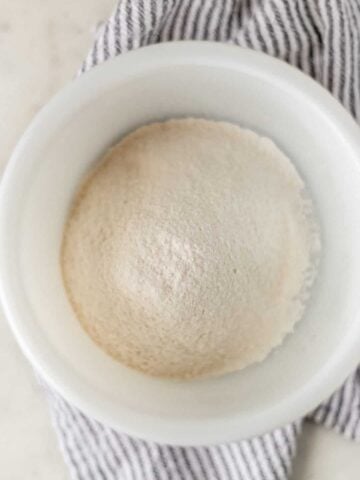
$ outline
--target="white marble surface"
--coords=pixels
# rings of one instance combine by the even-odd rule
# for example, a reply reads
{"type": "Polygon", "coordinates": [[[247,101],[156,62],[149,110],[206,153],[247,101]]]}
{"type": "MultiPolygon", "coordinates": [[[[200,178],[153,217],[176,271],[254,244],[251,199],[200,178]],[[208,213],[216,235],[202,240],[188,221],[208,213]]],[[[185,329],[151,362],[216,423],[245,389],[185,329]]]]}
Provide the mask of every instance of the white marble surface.
{"type": "MultiPolygon", "coordinates": [[[[110,12],[115,0],[0,0],[0,168],[3,168],[15,143],[34,114],[63,84],[71,79],[90,45],[94,26],[110,12]]],[[[65,480],[69,478],[58,449],[50,421],[45,400],[34,379],[31,369],[19,351],[6,324],[2,314],[0,314],[0,421],[0,478],[6,480],[65,480]]],[[[299,454],[295,464],[294,480],[358,480],[360,476],[360,447],[321,429],[307,426],[301,441],[299,454]]]]}

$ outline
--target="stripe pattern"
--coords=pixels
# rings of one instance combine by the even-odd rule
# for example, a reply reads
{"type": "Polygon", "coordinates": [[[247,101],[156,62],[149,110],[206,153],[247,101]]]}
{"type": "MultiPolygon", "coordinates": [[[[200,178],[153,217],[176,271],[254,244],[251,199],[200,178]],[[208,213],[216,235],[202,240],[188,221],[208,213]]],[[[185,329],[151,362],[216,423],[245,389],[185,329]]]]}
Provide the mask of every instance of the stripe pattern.
{"type": "MultiPolygon", "coordinates": [[[[352,114],[359,122],[360,118],[360,0],[211,0],[120,0],[110,18],[101,25],[92,49],[81,67],[80,74],[117,55],[142,46],[159,42],[184,39],[221,41],[259,50],[282,59],[307,73],[325,86],[352,114]]],[[[72,480],[288,480],[304,418],[259,437],[240,442],[206,447],[177,447],[152,443],[133,438],[113,430],[86,416],[70,405],[56,393],[45,386],[53,421],[64,457],[68,465],[72,480]]],[[[305,419],[335,430],[350,439],[360,441],[360,366],[344,385],[305,419]]]]}
{"type": "Polygon", "coordinates": [[[292,460],[296,453],[297,439],[302,429],[302,420],[298,421],[261,436],[244,441],[218,445],[199,447],[183,447],[157,444],[130,437],[114,430],[86,416],[74,407],[69,405],[61,396],[44,385],[49,402],[52,421],[56,431],[62,453],[69,468],[72,480],[211,480],[286,480],[290,476],[292,460]]]}

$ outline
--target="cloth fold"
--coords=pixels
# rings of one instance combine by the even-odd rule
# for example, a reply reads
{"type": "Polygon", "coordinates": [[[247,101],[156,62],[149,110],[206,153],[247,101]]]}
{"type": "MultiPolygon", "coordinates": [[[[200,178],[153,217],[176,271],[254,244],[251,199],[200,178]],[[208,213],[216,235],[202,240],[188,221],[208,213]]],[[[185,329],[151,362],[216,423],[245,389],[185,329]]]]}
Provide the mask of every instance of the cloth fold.
{"type": "MultiPolygon", "coordinates": [[[[356,0],[323,0],[316,2],[312,0],[120,0],[110,18],[101,26],[94,44],[79,73],[83,74],[94,66],[122,53],[146,45],[164,41],[181,40],[208,40],[226,42],[268,53],[296,66],[325,86],[350,112],[356,119],[360,120],[360,2],[356,0]]],[[[113,430],[86,416],[68,403],[59,395],[45,386],[53,421],[64,457],[74,480],[281,480],[288,479],[304,421],[308,420],[332,429],[350,439],[360,441],[360,367],[331,398],[306,417],[262,436],[239,442],[206,447],[177,447],[142,441],[113,430]]]]}

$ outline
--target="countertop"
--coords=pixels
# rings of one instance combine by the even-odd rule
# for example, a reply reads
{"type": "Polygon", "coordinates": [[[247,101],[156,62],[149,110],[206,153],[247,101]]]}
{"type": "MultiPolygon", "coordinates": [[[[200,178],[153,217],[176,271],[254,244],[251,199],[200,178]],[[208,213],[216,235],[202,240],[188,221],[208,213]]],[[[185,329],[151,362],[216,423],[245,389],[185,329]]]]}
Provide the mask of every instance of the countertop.
{"type": "MultiPolygon", "coordinates": [[[[89,47],[97,24],[108,15],[112,8],[115,0],[65,0],[61,2],[53,0],[0,0],[0,168],[3,169],[16,142],[30,120],[43,104],[59,89],[72,78],[89,47]]],[[[0,423],[0,478],[4,480],[62,480],[70,479],[62,459],[52,427],[45,399],[29,365],[18,348],[4,319],[4,315],[0,312],[0,423]]],[[[320,428],[306,425],[299,446],[299,452],[294,467],[294,480],[356,480],[360,478],[360,447],[320,428]]]]}

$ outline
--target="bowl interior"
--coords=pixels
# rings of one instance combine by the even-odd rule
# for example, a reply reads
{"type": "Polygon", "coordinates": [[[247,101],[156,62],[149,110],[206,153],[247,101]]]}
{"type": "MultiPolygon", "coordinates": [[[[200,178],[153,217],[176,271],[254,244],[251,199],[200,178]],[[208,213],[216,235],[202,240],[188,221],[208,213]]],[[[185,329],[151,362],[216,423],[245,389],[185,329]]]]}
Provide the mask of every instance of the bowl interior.
{"type": "Polygon", "coordinates": [[[8,177],[8,217],[13,219],[7,233],[12,274],[6,280],[16,294],[11,314],[21,342],[42,372],[68,399],[105,422],[146,438],[177,443],[201,443],[239,438],[258,433],[280,422],[289,420],[319,400],[320,391],[310,398],[305,393],[332,370],[358,330],[360,269],[358,250],[360,235],[358,208],[360,177],[357,157],[359,153],[340,128],[336,118],[323,106],[329,98],[324,92],[324,99],[316,100],[317,87],[290,68],[264,56],[229,47],[206,51],[188,46],[168,50],[157,47],[132,54],[88,74],[71,86],[43,112],[19,148],[8,177]],[[269,136],[290,157],[305,180],[313,198],[321,225],[323,249],[319,275],[304,318],[296,327],[295,332],[263,362],[239,372],[215,379],[189,382],[165,381],[144,376],[113,361],[90,340],[78,324],[65,295],[59,265],[59,252],[64,224],[71,201],[81,178],[111,145],[132,129],[152,121],[187,116],[227,120],[269,136]]]}

